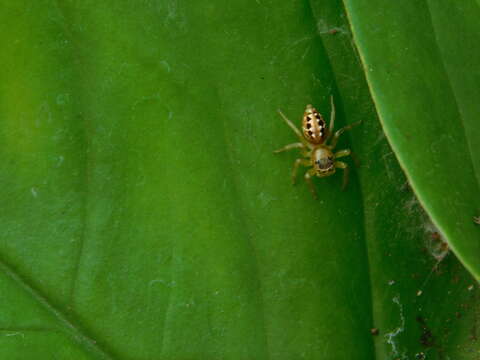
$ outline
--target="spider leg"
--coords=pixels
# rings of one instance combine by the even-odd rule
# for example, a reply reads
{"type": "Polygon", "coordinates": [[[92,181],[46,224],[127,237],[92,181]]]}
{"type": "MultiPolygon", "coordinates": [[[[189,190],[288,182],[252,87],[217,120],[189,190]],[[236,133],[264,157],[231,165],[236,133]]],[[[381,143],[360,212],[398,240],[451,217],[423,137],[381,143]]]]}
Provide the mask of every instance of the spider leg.
{"type": "Polygon", "coordinates": [[[302,143],[306,146],[308,146],[308,144],[301,133],[298,129],[283,113],[279,108],[278,111],[279,114],[287,124],[295,133],[302,143]]]}
{"type": "Polygon", "coordinates": [[[311,160],[299,158],[297,160],[296,158],[292,171],[292,184],[295,184],[298,170],[298,168],[300,165],[307,166],[311,166],[311,160]]]}
{"type": "Polygon", "coordinates": [[[360,124],[362,122],[360,119],[360,121],[353,123],[342,128],[335,132],[331,144],[328,146],[332,149],[334,149],[336,147],[339,137],[346,131],[347,131],[360,124]]]}
{"type": "Polygon", "coordinates": [[[299,142],[295,143],[289,144],[281,148],[274,151],[274,153],[279,153],[285,151],[286,151],[297,148],[302,149],[306,148],[304,147],[306,146],[302,143],[299,142]]]}
{"type": "Polygon", "coordinates": [[[331,102],[331,112],[329,126],[328,135],[326,141],[328,141],[332,135],[333,133],[335,117],[335,107],[333,99],[333,94],[330,98],[331,102]]]}
{"type": "Polygon", "coordinates": [[[340,161],[336,161],[335,163],[335,167],[338,168],[339,168],[344,170],[343,177],[342,190],[346,190],[345,189],[348,183],[349,169],[348,164],[347,164],[344,162],[340,161]]]}
{"type": "Polygon", "coordinates": [[[346,149],[338,151],[334,154],[335,158],[339,158],[351,155],[351,150],[349,149],[346,149]]]}
{"type": "Polygon", "coordinates": [[[311,179],[312,176],[315,176],[315,170],[316,169],[312,168],[305,173],[304,178],[314,198],[314,199],[318,199],[318,197],[313,183],[311,179]]]}
{"type": "Polygon", "coordinates": [[[335,154],[335,158],[339,158],[347,156],[351,156],[354,162],[356,167],[360,167],[360,163],[359,159],[354,152],[353,152],[349,149],[345,149],[343,150],[337,151],[335,154]]]}

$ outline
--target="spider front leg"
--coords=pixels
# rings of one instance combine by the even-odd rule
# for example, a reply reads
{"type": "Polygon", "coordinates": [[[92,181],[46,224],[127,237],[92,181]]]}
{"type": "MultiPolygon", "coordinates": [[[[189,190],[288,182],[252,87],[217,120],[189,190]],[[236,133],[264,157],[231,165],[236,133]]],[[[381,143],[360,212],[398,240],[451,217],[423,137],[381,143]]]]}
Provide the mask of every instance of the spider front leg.
{"type": "MultiPolygon", "coordinates": [[[[342,190],[346,190],[345,189],[348,183],[349,169],[348,164],[344,162],[340,161],[336,161],[335,163],[335,167],[338,168],[342,169],[344,170],[343,177],[342,190]]],[[[344,156],[346,156],[345,154],[344,156]]]]}
{"type": "Polygon", "coordinates": [[[334,135],[331,144],[328,146],[332,149],[334,149],[336,146],[340,136],[346,131],[350,130],[354,127],[362,123],[361,119],[360,121],[354,123],[346,126],[336,131],[334,135]]]}
{"type": "Polygon", "coordinates": [[[307,166],[312,166],[311,160],[304,159],[300,158],[299,158],[295,160],[294,166],[292,172],[292,184],[294,184],[295,186],[298,169],[298,168],[300,165],[307,166]]]}
{"type": "Polygon", "coordinates": [[[311,177],[315,176],[316,173],[314,168],[311,168],[305,173],[304,178],[314,198],[314,199],[318,199],[318,197],[313,183],[311,179],[311,177]]]}

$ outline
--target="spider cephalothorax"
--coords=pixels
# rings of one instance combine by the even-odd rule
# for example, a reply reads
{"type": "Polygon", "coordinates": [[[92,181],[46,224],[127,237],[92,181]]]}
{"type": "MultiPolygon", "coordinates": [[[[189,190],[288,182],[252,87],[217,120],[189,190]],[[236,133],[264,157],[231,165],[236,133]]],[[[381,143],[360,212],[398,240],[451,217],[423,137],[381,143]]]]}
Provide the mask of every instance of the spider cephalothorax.
{"type": "Polygon", "coordinates": [[[311,167],[305,174],[305,179],[309,186],[312,193],[316,198],[316,192],[311,180],[311,176],[325,177],[334,174],[337,168],[344,169],[343,189],[348,181],[348,165],[341,161],[336,161],[336,159],[350,155],[351,151],[348,149],[338,151],[334,153],[333,151],[337,144],[339,138],[342,133],[361,123],[360,121],[344,127],[334,133],[330,144],[328,144],[334,130],[335,110],[332,96],[331,99],[331,114],[329,127],[327,128],[326,123],[321,114],[311,105],[307,105],[302,121],[302,133],[298,130],[292,122],[279,110],[280,114],[287,124],[296,134],[299,138],[300,142],[287,145],[284,147],[275,151],[277,153],[295,148],[301,149],[303,157],[296,159],[292,174],[292,180],[295,184],[297,170],[300,165],[311,167]]]}
{"type": "Polygon", "coordinates": [[[311,151],[311,160],[314,168],[317,174],[322,174],[331,173],[335,172],[335,154],[329,149],[325,147],[319,147],[311,151]]]}

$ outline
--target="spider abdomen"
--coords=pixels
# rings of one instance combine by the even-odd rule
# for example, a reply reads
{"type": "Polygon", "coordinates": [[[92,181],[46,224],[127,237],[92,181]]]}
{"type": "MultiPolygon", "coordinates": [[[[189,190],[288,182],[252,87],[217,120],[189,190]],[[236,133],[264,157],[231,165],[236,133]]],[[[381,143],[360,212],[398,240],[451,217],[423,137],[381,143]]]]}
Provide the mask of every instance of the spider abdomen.
{"type": "Polygon", "coordinates": [[[313,144],[322,144],[325,140],[327,136],[327,132],[326,123],[321,114],[311,105],[307,105],[303,116],[302,123],[302,128],[305,139],[309,142],[313,144]]]}

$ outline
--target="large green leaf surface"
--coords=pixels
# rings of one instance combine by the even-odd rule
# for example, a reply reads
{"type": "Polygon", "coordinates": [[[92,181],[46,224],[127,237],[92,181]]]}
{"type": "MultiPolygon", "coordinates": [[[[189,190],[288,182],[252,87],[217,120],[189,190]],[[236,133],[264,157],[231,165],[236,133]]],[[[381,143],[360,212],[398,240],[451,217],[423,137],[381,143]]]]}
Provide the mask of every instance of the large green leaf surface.
{"type": "Polygon", "coordinates": [[[374,100],[387,135],[420,200],[455,252],[476,278],[480,280],[480,228],[473,219],[480,214],[480,131],[478,115],[480,111],[480,51],[478,45],[480,41],[480,4],[474,0],[452,2],[443,0],[399,2],[345,0],[355,39],[361,55],[374,100]]]}
{"type": "Polygon", "coordinates": [[[443,246],[435,228],[421,210],[382,132],[353,44],[341,3],[243,1],[199,3],[180,1],[109,1],[3,1],[0,22],[2,38],[0,96],[1,198],[0,267],[0,358],[17,359],[410,359],[423,353],[432,358],[471,359],[479,350],[474,336],[478,330],[478,291],[472,278],[443,246]],[[303,182],[292,188],[289,177],[295,154],[272,155],[272,150],[294,141],[294,135],[274,111],[279,107],[297,123],[306,103],[315,103],[323,114],[329,114],[329,94],[334,94],[339,126],[362,119],[364,124],[343,138],[339,146],[352,148],[361,162],[356,170],[352,160],[348,191],[340,191],[341,175],[316,181],[319,200],[313,200],[303,182]],[[379,336],[372,336],[371,328],[379,328],[379,336]]]}
{"type": "Polygon", "coordinates": [[[341,1],[332,1],[327,4],[312,3],[313,13],[317,20],[317,26],[341,95],[348,123],[363,119],[364,123],[361,136],[351,135],[354,148],[361,156],[361,165],[358,170],[362,193],[365,239],[367,246],[372,297],[371,301],[373,324],[380,329],[380,336],[375,337],[375,351],[377,359],[415,359],[419,358],[448,359],[471,359],[478,351],[478,345],[475,340],[477,315],[475,309],[478,303],[478,295],[473,289],[474,280],[465,274],[461,267],[438,239],[438,230],[422,212],[417,201],[400,169],[380,127],[369,93],[358,55],[349,32],[349,25],[343,12],[341,1]]]}

